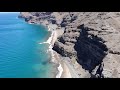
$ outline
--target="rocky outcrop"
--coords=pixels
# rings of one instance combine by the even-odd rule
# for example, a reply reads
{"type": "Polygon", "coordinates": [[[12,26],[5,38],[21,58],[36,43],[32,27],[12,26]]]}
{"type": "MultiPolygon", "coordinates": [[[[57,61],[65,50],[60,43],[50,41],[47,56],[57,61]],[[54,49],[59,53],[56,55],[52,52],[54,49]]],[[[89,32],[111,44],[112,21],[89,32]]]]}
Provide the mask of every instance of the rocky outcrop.
{"type": "MultiPolygon", "coordinates": [[[[25,18],[26,21],[32,23],[42,24],[46,26],[50,24],[55,24],[59,29],[63,28],[64,32],[63,35],[58,38],[54,45],[53,50],[54,50],[58,53],[64,57],[69,57],[71,60],[72,61],[76,60],[82,68],[82,69],[87,70],[90,74],[92,79],[93,78],[113,78],[120,77],[120,59],[119,61],[120,55],[120,13],[118,12],[28,12],[24,12],[19,16],[25,18]]],[[[80,70],[76,69],[75,69],[77,72],[78,74],[82,74],[82,72],[78,72],[80,70]]],[[[74,67],[77,64],[73,63],[72,63],[74,67]]],[[[85,77],[85,75],[80,76],[83,77],[85,77]]]]}
{"type": "Polygon", "coordinates": [[[77,57],[78,62],[82,65],[84,69],[89,70],[90,74],[94,68],[98,65],[101,64],[101,63],[103,59],[106,55],[106,53],[108,50],[107,46],[106,46],[101,38],[94,35],[95,34],[90,34],[86,31],[91,30],[90,28],[84,27],[84,25],[81,25],[79,28],[81,29],[80,34],[80,35],[77,40],[77,42],[76,42],[74,47],[77,52],[77,55],[78,59],[77,57]]]}

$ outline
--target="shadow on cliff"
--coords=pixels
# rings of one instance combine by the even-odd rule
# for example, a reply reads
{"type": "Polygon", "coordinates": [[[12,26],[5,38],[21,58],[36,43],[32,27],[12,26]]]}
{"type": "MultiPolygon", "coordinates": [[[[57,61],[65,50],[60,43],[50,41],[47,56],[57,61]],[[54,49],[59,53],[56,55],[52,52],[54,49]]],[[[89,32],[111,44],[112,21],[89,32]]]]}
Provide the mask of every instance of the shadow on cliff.
{"type": "Polygon", "coordinates": [[[104,43],[104,41],[100,38],[96,36],[92,35],[94,34],[89,34],[88,32],[90,29],[86,27],[83,26],[85,25],[81,25],[77,28],[80,29],[80,35],[77,40],[77,42],[76,42],[74,47],[77,52],[77,54],[78,60],[77,60],[79,64],[81,64],[83,68],[87,70],[91,73],[93,69],[95,69],[96,66],[101,64],[103,60],[103,59],[106,55],[106,51],[108,51],[108,49],[104,43]]]}

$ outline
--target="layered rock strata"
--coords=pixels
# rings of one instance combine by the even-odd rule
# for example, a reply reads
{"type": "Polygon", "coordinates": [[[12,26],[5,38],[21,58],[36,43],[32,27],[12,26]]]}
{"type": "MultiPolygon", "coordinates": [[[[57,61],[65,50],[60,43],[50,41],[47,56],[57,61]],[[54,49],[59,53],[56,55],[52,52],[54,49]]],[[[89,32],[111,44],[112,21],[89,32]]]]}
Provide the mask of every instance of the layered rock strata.
{"type": "Polygon", "coordinates": [[[21,12],[20,16],[18,16],[26,19],[24,20],[30,23],[43,24],[41,25],[49,26],[50,24],[55,25],[56,25],[56,30],[60,29],[63,30],[63,34],[59,36],[55,43],[54,44],[53,50],[54,50],[63,57],[69,57],[70,59],[70,63],[74,68],[74,69],[79,76],[80,77],[85,78],[83,77],[100,78],[119,78],[120,76],[120,59],[119,61],[120,55],[120,13],[118,12],[21,12]]]}

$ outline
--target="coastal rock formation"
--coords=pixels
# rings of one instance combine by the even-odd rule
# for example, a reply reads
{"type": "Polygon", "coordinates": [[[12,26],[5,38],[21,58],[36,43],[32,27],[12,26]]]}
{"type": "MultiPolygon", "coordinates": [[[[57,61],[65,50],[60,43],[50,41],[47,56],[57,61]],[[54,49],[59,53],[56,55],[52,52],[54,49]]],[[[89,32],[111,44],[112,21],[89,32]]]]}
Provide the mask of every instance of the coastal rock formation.
{"type": "Polygon", "coordinates": [[[88,74],[90,75],[91,78],[119,78],[120,76],[120,59],[119,61],[120,55],[120,13],[118,12],[21,12],[20,16],[19,17],[25,18],[25,21],[32,23],[41,24],[47,26],[50,24],[53,24],[57,26],[56,30],[60,29],[64,30],[64,33],[60,36],[58,38],[54,44],[53,50],[54,50],[58,53],[63,57],[69,57],[74,68],[78,75],[83,78],[85,77],[89,77],[88,74]]]}

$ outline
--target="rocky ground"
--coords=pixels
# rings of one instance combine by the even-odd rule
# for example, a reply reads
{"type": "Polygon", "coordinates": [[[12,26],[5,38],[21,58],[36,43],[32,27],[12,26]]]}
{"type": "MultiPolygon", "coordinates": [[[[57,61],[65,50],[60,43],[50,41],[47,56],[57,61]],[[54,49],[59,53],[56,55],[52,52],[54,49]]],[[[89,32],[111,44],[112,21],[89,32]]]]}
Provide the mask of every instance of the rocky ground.
{"type": "Polygon", "coordinates": [[[20,16],[19,17],[25,18],[25,21],[32,23],[42,24],[43,25],[48,26],[49,24],[53,24],[57,25],[56,31],[58,29],[64,30],[64,33],[60,36],[59,36],[54,45],[53,49],[63,57],[69,57],[70,59],[70,63],[74,68],[75,72],[82,78],[88,77],[95,78],[119,78],[120,76],[120,59],[119,61],[120,55],[120,13],[118,12],[21,12],[20,16]]]}

